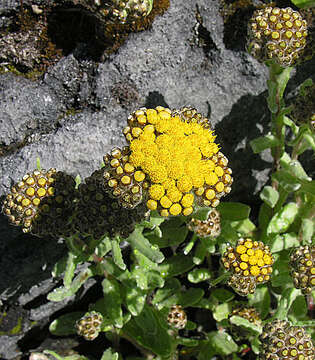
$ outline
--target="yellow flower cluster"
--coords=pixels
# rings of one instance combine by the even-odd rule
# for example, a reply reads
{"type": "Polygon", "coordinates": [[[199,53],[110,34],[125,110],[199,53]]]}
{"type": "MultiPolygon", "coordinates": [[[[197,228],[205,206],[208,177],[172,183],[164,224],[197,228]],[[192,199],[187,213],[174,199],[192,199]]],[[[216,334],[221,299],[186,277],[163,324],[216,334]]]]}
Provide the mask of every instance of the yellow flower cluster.
{"type": "Polygon", "coordinates": [[[198,114],[195,109],[185,108],[179,111],[174,111],[160,106],[155,109],[139,109],[128,117],[128,125],[124,130],[124,134],[129,144],[131,152],[129,159],[130,164],[145,173],[149,180],[150,184],[148,191],[147,207],[151,210],[158,210],[162,216],[190,215],[193,211],[194,204],[197,203],[202,206],[218,206],[220,198],[231,191],[232,179],[231,175],[232,171],[227,166],[228,162],[226,158],[219,150],[219,146],[214,142],[216,137],[211,129],[207,119],[198,114]]]}
{"type": "Polygon", "coordinates": [[[225,268],[232,271],[233,275],[230,280],[229,284],[241,295],[247,295],[247,290],[250,293],[254,292],[257,283],[263,283],[269,280],[272,272],[272,266],[274,261],[271,253],[269,247],[261,242],[253,241],[250,239],[240,239],[237,244],[236,248],[228,247],[222,258],[222,262],[225,268]],[[239,286],[244,282],[244,288],[239,286]]]}

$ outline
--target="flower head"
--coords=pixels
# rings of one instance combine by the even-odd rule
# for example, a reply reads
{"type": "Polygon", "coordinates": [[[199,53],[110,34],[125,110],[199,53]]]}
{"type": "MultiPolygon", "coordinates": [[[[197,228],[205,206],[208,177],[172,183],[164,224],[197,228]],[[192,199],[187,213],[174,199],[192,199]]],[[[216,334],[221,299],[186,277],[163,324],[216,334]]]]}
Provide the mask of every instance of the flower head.
{"type": "Polygon", "coordinates": [[[214,207],[218,205],[221,197],[230,192],[232,183],[231,170],[228,166],[228,160],[219,150],[219,146],[215,142],[216,137],[210,126],[208,120],[192,108],[184,108],[178,111],[172,111],[159,105],[156,109],[149,109],[143,108],[132,113],[128,119],[128,125],[124,130],[124,135],[129,143],[130,151],[129,162],[137,169],[143,171],[149,184],[147,206],[151,210],[158,210],[162,216],[177,215],[190,215],[193,211],[195,204],[214,207]]]}
{"type": "Polygon", "coordinates": [[[77,334],[84,337],[87,340],[91,341],[95,339],[99,334],[103,320],[103,316],[98,312],[93,311],[86,314],[80,319],[76,322],[76,326],[77,334]]]}
{"type": "Polygon", "coordinates": [[[243,296],[245,296],[255,291],[257,285],[268,281],[272,272],[272,267],[274,260],[270,251],[269,247],[261,242],[254,241],[250,239],[240,239],[237,244],[236,248],[228,247],[222,258],[222,262],[225,268],[233,273],[229,281],[229,285],[238,293],[243,296]]]}
{"type": "Polygon", "coordinates": [[[302,53],[306,44],[307,30],[307,23],[301,16],[299,12],[295,11],[290,8],[267,7],[263,9],[255,11],[250,21],[248,30],[249,42],[248,49],[252,56],[263,62],[272,59],[281,66],[285,67],[293,65],[302,53]]]}
{"type": "Polygon", "coordinates": [[[30,232],[40,237],[45,235],[60,236],[67,236],[70,230],[70,218],[74,209],[75,189],[75,181],[73,177],[64,173],[52,168],[48,170],[36,170],[23,176],[22,180],[16,183],[11,189],[11,193],[8,194],[4,202],[3,211],[8,217],[10,222],[15,225],[21,226],[24,233],[30,232]]]}
{"type": "Polygon", "coordinates": [[[262,360],[267,360],[271,359],[276,360],[286,359],[309,360],[314,359],[315,353],[314,347],[312,343],[311,338],[302,327],[289,325],[291,324],[287,321],[275,320],[270,323],[267,323],[264,327],[260,338],[263,348],[260,358],[262,360]]]}
{"type": "Polygon", "coordinates": [[[220,235],[221,231],[220,213],[215,209],[211,209],[209,212],[207,219],[204,221],[198,219],[192,218],[188,224],[187,225],[188,229],[194,232],[200,237],[202,238],[211,236],[212,237],[216,237],[220,235]]]}
{"type": "Polygon", "coordinates": [[[291,273],[293,278],[294,286],[299,289],[305,294],[310,293],[315,287],[315,246],[301,246],[293,251],[292,255],[291,253],[290,264],[292,269],[291,273]]]}
{"type": "Polygon", "coordinates": [[[187,323],[187,317],[186,313],[182,308],[180,305],[173,305],[170,309],[167,319],[169,325],[174,328],[178,330],[185,328],[185,327],[187,323]]]}

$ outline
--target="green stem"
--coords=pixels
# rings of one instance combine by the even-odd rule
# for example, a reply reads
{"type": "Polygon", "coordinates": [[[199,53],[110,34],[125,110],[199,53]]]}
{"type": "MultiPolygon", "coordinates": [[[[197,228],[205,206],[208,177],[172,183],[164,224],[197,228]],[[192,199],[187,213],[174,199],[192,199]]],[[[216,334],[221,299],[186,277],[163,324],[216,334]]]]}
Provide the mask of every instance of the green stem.
{"type": "Polygon", "coordinates": [[[212,287],[215,286],[220,283],[228,279],[231,275],[229,272],[226,272],[224,273],[217,278],[210,282],[210,286],[212,287]]]}

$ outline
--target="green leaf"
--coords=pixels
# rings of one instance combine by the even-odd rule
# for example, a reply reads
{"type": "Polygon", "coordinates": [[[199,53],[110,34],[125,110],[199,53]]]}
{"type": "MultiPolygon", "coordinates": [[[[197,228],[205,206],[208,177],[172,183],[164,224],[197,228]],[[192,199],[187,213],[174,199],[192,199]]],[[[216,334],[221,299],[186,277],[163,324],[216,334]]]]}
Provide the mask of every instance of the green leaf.
{"type": "Polygon", "coordinates": [[[195,210],[193,214],[193,218],[204,221],[207,220],[209,212],[211,211],[211,208],[207,207],[195,207],[195,210]]]}
{"type": "Polygon", "coordinates": [[[107,254],[108,254],[111,249],[112,249],[112,245],[110,237],[104,236],[100,242],[96,247],[95,249],[95,253],[99,258],[103,257],[107,254]]]}
{"type": "Polygon", "coordinates": [[[150,244],[150,242],[144,237],[142,233],[143,227],[138,226],[137,225],[135,230],[127,239],[133,249],[136,249],[151,260],[152,261],[156,263],[160,263],[164,260],[164,256],[158,249],[155,245],[150,244]]]}
{"type": "Polygon", "coordinates": [[[229,303],[224,303],[216,306],[213,312],[213,316],[215,320],[219,322],[225,319],[228,319],[228,317],[231,312],[231,308],[229,303]]]}
{"type": "Polygon", "coordinates": [[[52,272],[52,276],[54,277],[58,277],[62,275],[65,271],[68,257],[62,257],[54,266],[52,272]]]}
{"type": "Polygon", "coordinates": [[[126,324],[122,330],[126,334],[143,347],[151,351],[155,354],[159,356],[163,359],[167,359],[171,354],[173,350],[173,340],[168,333],[167,329],[162,326],[159,312],[146,304],[143,310],[140,315],[132,319],[126,324]]]}
{"type": "Polygon", "coordinates": [[[187,347],[193,347],[198,346],[199,342],[198,340],[190,338],[188,338],[178,337],[180,336],[176,337],[176,339],[177,343],[187,347]]]}
{"type": "Polygon", "coordinates": [[[82,271],[78,274],[70,285],[69,287],[60,287],[55,289],[46,296],[48,300],[56,302],[64,300],[64,299],[73,295],[77,292],[80,288],[90,277],[94,275],[92,270],[89,268],[82,271]]]}
{"type": "Polygon", "coordinates": [[[314,221],[304,218],[301,223],[301,227],[303,243],[304,245],[311,243],[313,237],[314,229],[314,221]]]}
{"type": "Polygon", "coordinates": [[[315,0],[292,0],[293,4],[298,7],[301,8],[305,8],[314,7],[315,5],[315,0]]]}
{"type": "Polygon", "coordinates": [[[116,280],[112,279],[104,279],[102,282],[103,293],[106,301],[107,301],[106,313],[107,317],[111,320],[116,327],[122,328],[123,324],[123,316],[121,307],[122,301],[120,293],[120,288],[119,284],[116,280]]]}
{"type": "Polygon", "coordinates": [[[66,264],[65,272],[63,282],[65,288],[69,288],[73,279],[75,270],[76,268],[77,262],[75,261],[77,257],[71,252],[69,252],[66,264]]]}
{"type": "Polygon", "coordinates": [[[260,334],[261,334],[262,330],[262,327],[250,322],[250,321],[242,317],[233,315],[229,320],[233,325],[239,326],[255,335],[260,334]]]}
{"type": "Polygon", "coordinates": [[[219,303],[228,302],[232,300],[235,296],[235,294],[228,290],[221,288],[217,289],[215,289],[215,290],[211,292],[211,299],[218,301],[219,303]]]}
{"type": "Polygon", "coordinates": [[[115,264],[114,263],[112,259],[108,258],[107,257],[105,262],[104,260],[100,265],[102,271],[111,275],[118,280],[124,283],[127,287],[130,282],[131,276],[130,272],[126,269],[127,270],[122,270],[115,264]]]}
{"type": "Polygon", "coordinates": [[[116,237],[115,239],[112,239],[112,257],[114,262],[120,269],[124,270],[126,269],[126,265],[123,260],[122,253],[119,244],[119,242],[116,237]]]}
{"type": "Polygon", "coordinates": [[[191,288],[186,291],[182,292],[179,297],[178,304],[182,305],[183,307],[187,307],[192,306],[200,301],[204,294],[204,292],[202,289],[198,288],[191,288]]]}
{"type": "Polygon", "coordinates": [[[289,317],[292,322],[295,323],[299,320],[303,320],[306,318],[308,310],[306,301],[305,296],[299,295],[301,296],[297,296],[295,300],[293,302],[289,313],[289,317]]]}
{"type": "Polygon", "coordinates": [[[119,358],[119,354],[116,352],[114,353],[111,348],[107,349],[102,355],[101,360],[118,360],[119,358]]]}
{"type": "Polygon", "coordinates": [[[148,288],[153,289],[157,288],[161,288],[163,287],[165,282],[161,275],[158,271],[152,270],[148,272],[147,277],[148,284],[148,288]]]}
{"type": "Polygon", "coordinates": [[[221,355],[229,355],[238,350],[238,347],[236,343],[235,343],[230,335],[224,332],[216,331],[214,331],[209,333],[208,338],[209,336],[209,341],[214,349],[216,354],[221,355]]]}
{"type": "Polygon", "coordinates": [[[143,309],[146,299],[146,295],[147,295],[146,291],[140,289],[135,286],[136,287],[130,288],[132,287],[126,287],[124,288],[125,298],[125,304],[132,315],[135,316],[139,315],[143,309]]]}
{"type": "Polygon", "coordinates": [[[179,255],[175,255],[167,259],[160,265],[159,266],[159,270],[162,276],[165,277],[171,277],[179,275],[184,273],[188,271],[194,267],[194,265],[193,260],[191,256],[179,255]]]}
{"type": "Polygon", "coordinates": [[[260,194],[260,198],[268,205],[272,208],[275,206],[279,198],[279,194],[277,190],[276,190],[270,186],[265,186],[260,194]]]}
{"type": "Polygon", "coordinates": [[[238,233],[245,234],[243,235],[249,234],[254,231],[255,231],[256,227],[254,223],[249,219],[248,218],[243,220],[237,221],[233,221],[232,220],[231,225],[238,233]]]}
{"type": "Polygon", "coordinates": [[[278,138],[273,135],[269,134],[268,135],[257,138],[249,142],[252,149],[255,154],[259,153],[266,149],[267,149],[280,145],[280,142],[278,138]]]}
{"type": "Polygon", "coordinates": [[[272,181],[276,181],[280,184],[282,188],[288,192],[293,192],[299,190],[301,186],[301,182],[296,177],[292,175],[287,171],[283,170],[280,170],[272,174],[272,181]]]}
{"type": "Polygon", "coordinates": [[[250,211],[251,210],[249,206],[241,203],[235,202],[221,202],[217,208],[217,209],[220,213],[221,217],[225,220],[227,219],[232,221],[236,221],[246,219],[249,217],[250,211]]]}
{"type": "Polygon", "coordinates": [[[180,217],[175,217],[163,223],[164,224],[160,228],[162,232],[162,237],[153,236],[149,235],[146,235],[150,242],[156,245],[160,248],[164,248],[170,246],[175,246],[183,242],[186,238],[188,230],[183,221],[180,217]]]}
{"type": "Polygon", "coordinates": [[[210,269],[202,268],[197,268],[188,273],[188,280],[192,283],[198,283],[204,281],[205,281],[211,278],[211,272],[208,270],[210,269]]]}
{"type": "Polygon", "coordinates": [[[194,253],[193,260],[194,264],[198,265],[201,264],[204,260],[208,252],[205,244],[202,240],[200,241],[199,241],[196,247],[196,249],[194,253]]]}
{"type": "Polygon", "coordinates": [[[298,207],[296,203],[291,202],[287,204],[279,211],[279,212],[274,215],[269,224],[267,229],[267,233],[268,235],[280,233],[285,232],[294,221],[298,213],[298,207]]]}
{"type": "Polygon", "coordinates": [[[284,170],[285,170],[295,177],[302,180],[310,181],[311,179],[307,174],[298,160],[292,160],[289,155],[288,155],[285,151],[280,159],[280,164],[284,170]]]}
{"type": "Polygon", "coordinates": [[[75,325],[77,320],[84,316],[85,312],[73,312],[61,316],[57,319],[56,319],[50,324],[49,329],[49,330],[53,335],[58,336],[66,336],[74,334],[76,334],[76,330],[75,325]]]}
{"type": "Polygon", "coordinates": [[[290,249],[290,248],[299,246],[299,241],[298,236],[294,233],[284,233],[286,234],[278,235],[273,239],[271,244],[270,245],[270,249],[272,253],[276,253],[281,251],[284,250],[290,249]]]}
{"type": "Polygon", "coordinates": [[[261,286],[256,289],[254,294],[252,294],[248,295],[248,301],[249,305],[254,306],[259,312],[262,319],[263,319],[269,314],[270,308],[270,304],[271,300],[269,292],[267,286],[261,286]]]}
{"type": "Polygon", "coordinates": [[[313,196],[315,196],[315,181],[313,180],[314,181],[307,182],[303,182],[303,184],[300,189],[300,193],[301,192],[307,193],[313,196]]]}
{"type": "Polygon", "coordinates": [[[156,293],[152,301],[152,304],[157,306],[158,309],[162,309],[164,307],[168,307],[170,306],[178,303],[180,289],[181,287],[181,283],[175,278],[170,278],[165,281],[165,284],[163,288],[156,291],[156,293]]]}
{"type": "Polygon", "coordinates": [[[44,354],[48,354],[52,356],[57,360],[90,360],[86,357],[78,354],[71,355],[64,357],[59,355],[55,352],[51,350],[44,350],[43,352],[44,354]]]}
{"type": "Polygon", "coordinates": [[[294,288],[289,288],[287,289],[286,289],[278,304],[278,307],[273,317],[274,319],[285,320],[289,311],[291,307],[291,306],[297,297],[301,294],[300,290],[298,290],[294,288]]]}

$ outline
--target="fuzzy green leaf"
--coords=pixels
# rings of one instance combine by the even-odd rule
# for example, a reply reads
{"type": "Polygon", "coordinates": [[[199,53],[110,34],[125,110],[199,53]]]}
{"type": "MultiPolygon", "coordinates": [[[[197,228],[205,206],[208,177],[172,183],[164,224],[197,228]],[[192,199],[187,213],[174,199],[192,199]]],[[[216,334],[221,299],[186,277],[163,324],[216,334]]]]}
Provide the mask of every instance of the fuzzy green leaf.
{"type": "Polygon", "coordinates": [[[152,244],[144,237],[142,233],[143,227],[138,226],[137,225],[135,230],[127,239],[133,249],[136,249],[151,260],[152,261],[156,263],[161,263],[164,259],[164,255],[159,251],[157,246],[152,244]]]}
{"type": "Polygon", "coordinates": [[[204,281],[205,281],[211,278],[211,272],[208,270],[210,269],[202,268],[197,268],[188,273],[188,280],[192,283],[198,283],[204,281]]]}
{"type": "Polygon", "coordinates": [[[271,300],[269,292],[267,286],[262,286],[257,288],[254,294],[252,294],[248,295],[248,301],[249,305],[254,306],[259,312],[262,319],[263,319],[269,314],[270,308],[270,304],[271,300]]]}
{"type": "Polygon", "coordinates": [[[135,316],[139,315],[143,309],[147,295],[145,291],[140,289],[135,286],[136,287],[130,288],[132,287],[126,287],[124,288],[125,298],[125,304],[132,315],[135,316]]]}
{"type": "Polygon", "coordinates": [[[123,325],[123,318],[122,311],[121,307],[122,301],[120,293],[120,288],[119,284],[116,280],[112,279],[104,279],[102,282],[103,293],[105,298],[107,302],[106,313],[107,317],[111,320],[116,327],[121,328],[123,325]]]}
{"type": "Polygon", "coordinates": [[[69,288],[73,279],[75,270],[76,268],[77,262],[75,261],[77,258],[73,253],[69,252],[68,255],[65,271],[63,282],[65,288],[69,288]]]}
{"type": "Polygon", "coordinates": [[[306,301],[305,296],[301,295],[299,296],[297,296],[297,297],[292,304],[289,314],[289,319],[295,323],[296,322],[299,320],[304,320],[307,315],[308,310],[306,301]]]}
{"type": "Polygon", "coordinates": [[[261,334],[262,330],[262,327],[250,322],[250,321],[242,317],[233,315],[229,320],[233,325],[239,326],[255,335],[260,334],[261,334]]]}
{"type": "Polygon", "coordinates": [[[230,335],[224,332],[216,331],[218,332],[214,331],[210,333],[209,334],[209,341],[214,349],[216,354],[221,355],[229,355],[238,350],[238,347],[236,343],[235,343],[230,335]]]}
{"type": "Polygon", "coordinates": [[[114,353],[111,348],[107,349],[102,355],[101,360],[118,360],[119,358],[119,354],[116,352],[114,353]]]}
{"type": "Polygon", "coordinates": [[[290,248],[299,246],[299,241],[298,236],[294,233],[284,233],[286,234],[278,235],[275,238],[274,237],[270,246],[270,249],[272,253],[276,253],[281,251],[285,249],[285,250],[290,249],[290,248]]]}
{"type": "Polygon", "coordinates": [[[56,319],[50,324],[49,329],[49,330],[53,335],[58,336],[66,336],[74,334],[76,334],[76,329],[75,327],[76,321],[80,319],[86,313],[82,312],[73,312],[61,316],[57,319],[56,319]]]}
{"type": "Polygon", "coordinates": [[[51,350],[44,350],[43,352],[44,354],[48,354],[52,356],[57,360],[89,360],[88,358],[79,354],[70,355],[65,357],[59,355],[55,352],[51,350]]]}
{"type": "Polygon", "coordinates": [[[200,241],[199,241],[197,245],[194,253],[193,260],[194,264],[198,265],[200,264],[204,261],[205,257],[206,256],[208,252],[204,242],[202,240],[200,241]]]}
{"type": "Polygon", "coordinates": [[[217,209],[220,213],[222,218],[225,220],[227,219],[231,221],[236,221],[246,219],[249,217],[250,211],[251,210],[249,206],[241,203],[235,202],[221,202],[217,208],[217,209]]]}
{"type": "Polygon", "coordinates": [[[199,342],[198,340],[190,338],[185,338],[177,336],[176,341],[177,343],[187,347],[193,347],[198,346],[199,342]]]}
{"type": "Polygon", "coordinates": [[[310,219],[302,219],[301,226],[302,236],[303,242],[304,244],[308,244],[311,243],[313,237],[314,229],[314,221],[313,221],[310,219]]]}
{"type": "Polygon", "coordinates": [[[291,203],[286,204],[279,212],[274,215],[269,224],[267,230],[267,234],[269,235],[274,234],[281,233],[285,232],[294,221],[298,213],[298,207],[296,203],[291,202],[291,203]]]}
{"type": "Polygon", "coordinates": [[[249,218],[237,221],[233,221],[231,222],[231,226],[239,233],[246,235],[249,234],[255,230],[256,228],[255,224],[249,219],[247,219],[249,218]]]}
{"type": "Polygon", "coordinates": [[[51,301],[55,301],[56,302],[64,300],[64,299],[73,295],[77,292],[80,288],[90,277],[94,275],[92,270],[93,269],[89,268],[80,272],[75,278],[72,282],[69,287],[60,287],[55,289],[47,295],[47,299],[51,301]]]}
{"type": "Polygon", "coordinates": [[[229,304],[228,303],[224,303],[216,306],[213,312],[213,316],[215,320],[219,322],[225,319],[228,319],[228,317],[231,312],[231,308],[229,304]]]}
{"type": "Polygon", "coordinates": [[[200,301],[204,294],[204,292],[202,289],[196,288],[191,288],[186,291],[182,292],[179,297],[178,304],[182,305],[184,307],[192,306],[200,301]]]}
{"type": "Polygon", "coordinates": [[[231,301],[235,296],[235,294],[228,290],[221,288],[217,289],[215,289],[215,290],[211,292],[211,301],[212,299],[221,303],[231,301]]]}
{"type": "Polygon", "coordinates": [[[279,170],[272,175],[272,180],[277,181],[283,189],[289,192],[293,192],[299,190],[301,186],[301,182],[296,177],[292,175],[287,171],[283,170],[279,170]]]}
{"type": "Polygon", "coordinates": [[[179,296],[179,292],[181,287],[180,281],[175,278],[169,278],[171,279],[167,279],[163,288],[156,291],[156,293],[152,301],[152,304],[157,306],[158,309],[176,304],[177,304],[179,296]]]}
{"type": "Polygon", "coordinates": [[[112,257],[114,262],[120,269],[124,270],[126,269],[126,265],[123,260],[121,249],[119,245],[119,242],[116,237],[115,239],[112,239],[112,257]]]}
{"type": "Polygon", "coordinates": [[[106,258],[106,261],[103,261],[100,266],[102,270],[111,275],[118,280],[124,283],[127,287],[130,282],[131,276],[130,272],[126,269],[127,270],[122,270],[115,264],[111,258],[106,258]]]}
{"type": "Polygon", "coordinates": [[[293,4],[299,8],[304,8],[315,7],[315,0],[292,0],[293,4]]]}
{"type": "Polygon", "coordinates": [[[275,206],[279,198],[279,194],[277,190],[276,190],[270,186],[265,186],[260,194],[260,198],[267,204],[272,208],[275,206]]]}
{"type": "Polygon", "coordinates": [[[194,267],[194,265],[192,257],[183,255],[175,255],[167,259],[160,265],[159,266],[159,270],[162,276],[165,277],[171,277],[179,275],[184,273],[188,271],[194,267]]]}
{"type": "Polygon", "coordinates": [[[106,237],[103,237],[99,244],[96,246],[95,250],[95,254],[99,257],[103,257],[112,249],[112,245],[111,240],[110,238],[105,236],[106,237]]]}
{"type": "Polygon", "coordinates": [[[291,307],[291,306],[297,297],[301,294],[300,290],[298,290],[294,288],[287,288],[280,299],[279,304],[278,302],[278,307],[273,317],[274,319],[285,320],[289,311],[291,307]]]}
{"type": "Polygon", "coordinates": [[[285,151],[280,159],[280,164],[284,170],[285,170],[295,177],[302,180],[310,181],[311,179],[307,174],[298,160],[292,160],[289,155],[288,155],[285,151]]]}
{"type": "Polygon", "coordinates": [[[173,340],[166,329],[161,325],[160,315],[157,310],[147,305],[145,305],[143,310],[140,315],[132,319],[124,326],[123,331],[137,343],[149,350],[153,351],[153,353],[159,356],[163,359],[167,359],[171,354],[173,350],[173,340]]]}
{"type": "Polygon", "coordinates": [[[271,148],[279,145],[280,143],[278,139],[274,135],[268,134],[270,135],[263,136],[250,141],[250,145],[252,149],[255,154],[262,152],[263,150],[271,148]]]}

